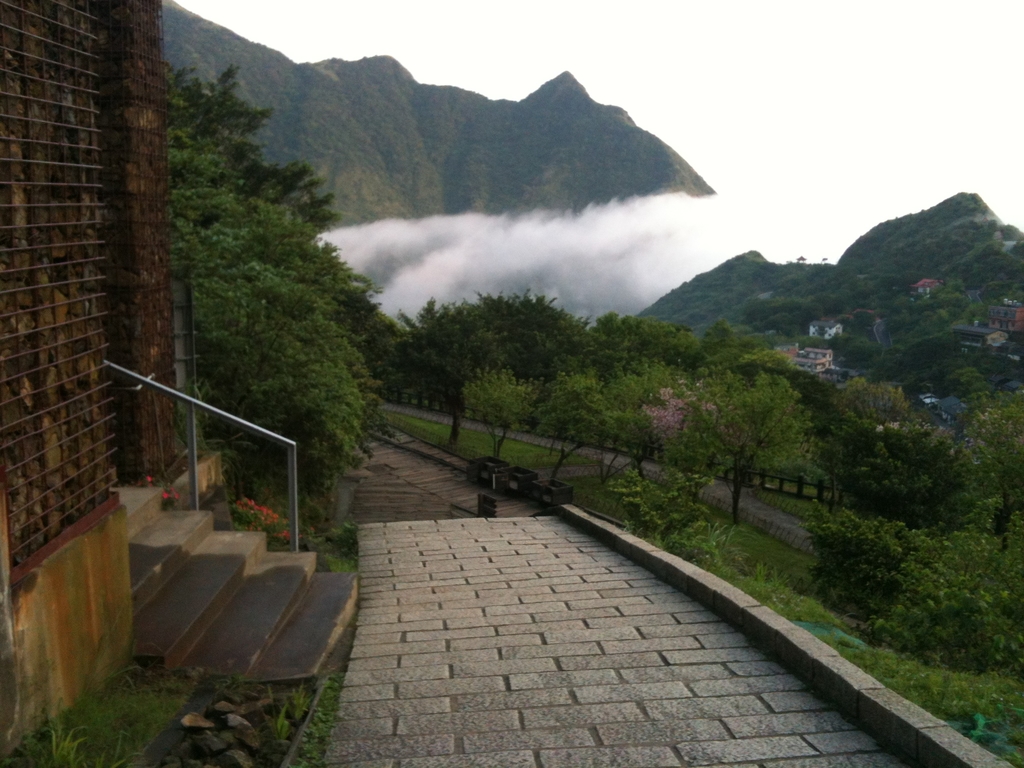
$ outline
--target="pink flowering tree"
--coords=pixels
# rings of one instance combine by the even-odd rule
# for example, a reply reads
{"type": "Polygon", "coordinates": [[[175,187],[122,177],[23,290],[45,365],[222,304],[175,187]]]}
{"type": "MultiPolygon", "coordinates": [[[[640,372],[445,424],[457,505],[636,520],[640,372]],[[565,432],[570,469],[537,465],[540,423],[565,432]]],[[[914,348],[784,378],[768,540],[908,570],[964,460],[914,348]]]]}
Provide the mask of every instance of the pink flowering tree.
{"type": "Polygon", "coordinates": [[[666,458],[673,466],[691,471],[719,463],[728,466],[727,483],[731,491],[733,523],[738,523],[740,498],[747,474],[756,468],[787,459],[801,450],[810,425],[807,416],[799,404],[799,396],[781,376],[761,374],[751,383],[735,374],[723,373],[696,383],[682,382],[670,392],[662,392],[663,405],[647,407],[654,429],[666,440],[666,458]]]}

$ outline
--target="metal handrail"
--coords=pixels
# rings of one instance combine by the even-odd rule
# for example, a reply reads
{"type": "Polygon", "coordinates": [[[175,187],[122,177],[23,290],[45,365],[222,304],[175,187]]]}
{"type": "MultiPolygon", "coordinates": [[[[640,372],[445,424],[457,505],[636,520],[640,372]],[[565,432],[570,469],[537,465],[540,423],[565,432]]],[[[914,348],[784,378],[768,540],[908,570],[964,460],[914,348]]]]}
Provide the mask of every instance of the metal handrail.
{"type": "Polygon", "coordinates": [[[297,480],[297,444],[293,441],[198,400],[106,360],[105,365],[114,372],[139,384],[185,404],[187,409],[187,429],[191,509],[198,509],[199,505],[196,412],[197,408],[254,435],[264,438],[285,447],[287,451],[290,543],[292,551],[299,551],[298,485],[297,480]]]}

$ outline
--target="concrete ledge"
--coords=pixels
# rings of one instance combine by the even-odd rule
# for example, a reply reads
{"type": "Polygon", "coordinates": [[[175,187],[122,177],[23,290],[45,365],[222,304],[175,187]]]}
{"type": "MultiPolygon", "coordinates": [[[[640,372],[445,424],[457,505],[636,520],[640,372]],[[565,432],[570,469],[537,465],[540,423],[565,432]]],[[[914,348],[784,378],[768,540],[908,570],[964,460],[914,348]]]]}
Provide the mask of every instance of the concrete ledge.
{"type": "Polygon", "coordinates": [[[682,559],[669,554],[605,521],[599,520],[573,505],[564,505],[557,509],[563,520],[597,539],[715,612],[746,634],[756,645],[769,652],[844,714],[855,719],[864,730],[892,752],[925,768],[1010,768],[1008,764],[974,743],[922,709],[898,695],[845,659],[833,648],[725,581],[682,559]]]}

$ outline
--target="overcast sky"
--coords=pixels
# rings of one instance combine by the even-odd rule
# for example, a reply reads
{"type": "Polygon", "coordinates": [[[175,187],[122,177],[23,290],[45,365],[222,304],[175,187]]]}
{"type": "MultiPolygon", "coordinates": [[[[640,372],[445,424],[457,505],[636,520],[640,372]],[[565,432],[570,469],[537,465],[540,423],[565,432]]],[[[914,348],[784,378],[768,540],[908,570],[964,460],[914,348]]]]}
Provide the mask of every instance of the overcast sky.
{"type": "Polygon", "coordinates": [[[562,71],[571,71],[595,100],[625,108],[637,124],[670,144],[713,186],[730,209],[748,213],[735,223],[767,258],[783,261],[800,256],[835,261],[849,243],[877,222],[926,208],[959,191],[978,192],[1004,221],[1024,227],[1024,151],[1020,36],[1024,20],[1024,1],[808,2],[714,0],[602,4],[553,0],[498,3],[440,1],[339,3],[314,0],[182,0],[186,8],[301,62],[386,54],[396,57],[421,83],[455,85],[491,97],[519,100],[562,71]]]}

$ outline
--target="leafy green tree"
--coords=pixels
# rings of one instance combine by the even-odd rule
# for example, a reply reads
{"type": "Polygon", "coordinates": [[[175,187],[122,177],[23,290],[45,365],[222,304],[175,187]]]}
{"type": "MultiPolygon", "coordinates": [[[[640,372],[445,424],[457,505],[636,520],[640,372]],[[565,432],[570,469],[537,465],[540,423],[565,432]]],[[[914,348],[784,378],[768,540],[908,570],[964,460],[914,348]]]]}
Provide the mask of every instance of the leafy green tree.
{"type": "MultiPolygon", "coordinates": [[[[282,166],[265,162],[261,146],[252,138],[271,116],[273,110],[254,107],[237,96],[237,67],[229,67],[212,83],[195,78],[187,68],[170,73],[168,100],[168,128],[172,190],[191,189],[201,186],[218,187],[243,199],[259,199],[285,208],[293,215],[322,231],[338,220],[338,214],[331,209],[333,195],[321,192],[322,181],[307,162],[295,161],[282,166]]],[[[190,210],[195,217],[208,224],[215,220],[219,209],[190,210]]]]}
{"type": "Polygon", "coordinates": [[[587,322],[554,305],[556,300],[527,292],[523,294],[480,295],[475,303],[483,323],[494,338],[500,357],[500,365],[511,370],[518,379],[536,381],[545,383],[554,380],[558,372],[566,369],[567,359],[578,354],[583,342],[587,322]]]}
{"type": "MultiPolygon", "coordinates": [[[[236,97],[233,73],[229,70],[214,83],[203,83],[183,71],[171,75],[169,94],[169,153],[171,177],[172,259],[175,273],[193,286],[195,297],[199,388],[210,403],[297,441],[301,481],[305,493],[320,493],[355,459],[370,425],[379,422],[375,382],[371,377],[359,348],[373,324],[387,328],[372,300],[374,287],[339,260],[336,249],[318,241],[318,233],[335,217],[308,166],[293,164],[282,167],[266,163],[252,136],[268,115],[236,97]]],[[[265,488],[266,478],[282,477],[284,464],[278,449],[250,440],[212,419],[206,425],[206,437],[227,447],[239,459],[230,465],[238,492],[249,494],[265,488]]]]}
{"type": "Polygon", "coordinates": [[[395,346],[393,367],[400,381],[406,385],[441,401],[452,418],[449,442],[457,444],[466,405],[465,387],[484,371],[495,366],[500,360],[494,337],[486,326],[478,306],[464,302],[439,305],[432,299],[420,311],[414,319],[402,314],[399,319],[405,331],[395,346]]]}
{"type": "Polygon", "coordinates": [[[972,441],[972,452],[978,462],[980,472],[986,484],[999,495],[999,505],[993,523],[994,533],[1005,541],[1014,513],[1024,507],[1024,397],[1010,396],[999,400],[987,407],[972,414],[968,423],[968,434],[972,441]]]}
{"type": "Polygon", "coordinates": [[[833,510],[838,500],[839,474],[846,467],[849,460],[847,456],[848,446],[846,431],[862,423],[878,426],[915,420],[909,403],[901,388],[878,383],[871,383],[861,377],[853,380],[833,398],[834,409],[823,430],[815,430],[813,449],[817,465],[827,473],[830,485],[829,510],[833,510]]]}
{"type": "Polygon", "coordinates": [[[685,539],[689,529],[703,519],[703,509],[699,501],[699,491],[712,480],[707,476],[680,473],[668,467],[660,483],[645,479],[635,469],[628,469],[622,479],[612,482],[612,490],[618,494],[623,514],[623,521],[630,532],[643,537],[685,539]]]}
{"type": "Polygon", "coordinates": [[[598,442],[607,433],[607,424],[605,415],[606,405],[600,382],[594,374],[566,374],[562,373],[549,385],[546,399],[539,407],[537,413],[539,419],[538,432],[550,438],[558,444],[559,456],[551,476],[554,480],[565,461],[584,446],[598,442]]]}
{"type": "Polygon", "coordinates": [[[532,383],[519,381],[508,368],[499,370],[484,372],[465,386],[464,393],[466,404],[476,418],[484,423],[492,440],[493,456],[500,458],[500,453],[509,431],[521,428],[532,413],[537,394],[536,388],[532,383]]]}
{"type": "Polygon", "coordinates": [[[957,528],[964,522],[967,499],[969,465],[964,451],[948,435],[927,425],[908,423],[879,425],[866,420],[850,422],[840,434],[845,446],[838,479],[854,508],[863,513],[903,522],[910,528],[957,528]]]}
{"type": "Polygon", "coordinates": [[[694,370],[702,360],[699,342],[687,328],[654,319],[619,315],[613,312],[601,316],[587,331],[579,367],[595,370],[602,380],[610,380],[617,376],[642,371],[653,364],[684,370],[694,370]]]}
{"type": "MultiPolygon", "coordinates": [[[[662,404],[662,392],[670,389],[678,380],[678,375],[666,366],[655,362],[636,372],[621,375],[608,382],[604,387],[604,395],[606,403],[606,435],[601,442],[623,451],[628,455],[632,469],[643,479],[643,462],[652,448],[661,441],[654,430],[652,419],[646,408],[662,404]]],[[[615,461],[602,465],[601,478],[603,482],[618,469],[615,461]]]]}
{"type": "Polygon", "coordinates": [[[666,453],[669,462],[683,469],[695,469],[716,462],[724,463],[729,471],[727,480],[732,496],[732,512],[734,524],[738,524],[741,493],[748,472],[759,466],[769,466],[799,453],[809,427],[809,421],[799,402],[799,396],[782,377],[760,373],[752,383],[734,374],[724,373],[689,385],[681,385],[663,407],[650,409],[657,429],[668,438],[666,453]]]}

